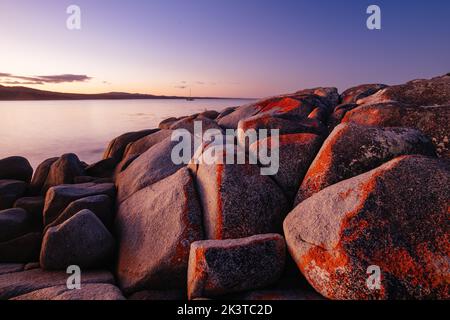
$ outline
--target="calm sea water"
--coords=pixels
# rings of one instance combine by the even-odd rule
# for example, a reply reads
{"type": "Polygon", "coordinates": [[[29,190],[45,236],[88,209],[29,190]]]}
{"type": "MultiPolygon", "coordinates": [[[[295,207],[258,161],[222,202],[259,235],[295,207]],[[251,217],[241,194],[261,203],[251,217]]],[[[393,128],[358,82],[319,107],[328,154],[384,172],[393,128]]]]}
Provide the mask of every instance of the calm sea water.
{"type": "Polygon", "coordinates": [[[169,117],[178,117],[208,110],[215,110],[219,111],[230,106],[236,106],[248,103],[248,100],[198,100],[190,102],[183,100],[100,100],[78,101],[0,101],[0,159],[10,156],[17,155],[26,157],[34,168],[45,159],[71,152],[76,153],[83,162],[92,163],[101,159],[104,150],[111,139],[125,132],[140,130],[157,127],[160,121],[169,117]]]}

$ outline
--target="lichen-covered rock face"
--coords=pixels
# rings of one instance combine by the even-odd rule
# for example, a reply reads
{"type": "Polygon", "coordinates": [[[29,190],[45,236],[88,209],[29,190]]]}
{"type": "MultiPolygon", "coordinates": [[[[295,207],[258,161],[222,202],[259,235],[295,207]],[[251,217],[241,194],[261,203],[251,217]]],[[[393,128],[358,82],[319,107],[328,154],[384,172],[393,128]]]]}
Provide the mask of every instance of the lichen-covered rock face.
{"type": "Polygon", "coordinates": [[[111,198],[115,198],[115,189],[114,184],[110,183],[97,184],[93,183],[84,183],[86,184],[62,185],[50,188],[46,195],[43,215],[44,217],[43,221],[45,226],[51,223],[58,218],[58,217],[66,208],[69,204],[76,200],[87,197],[105,194],[111,198]]]}
{"type": "Polygon", "coordinates": [[[259,166],[247,163],[241,164],[219,164],[225,158],[225,153],[216,152],[214,155],[215,159],[212,164],[202,163],[195,167],[196,184],[200,197],[203,210],[203,220],[207,239],[229,239],[246,237],[258,234],[279,232],[281,228],[281,223],[289,209],[288,201],[282,191],[270,177],[262,175],[259,166]]]}
{"type": "Polygon", "coordinates": [[[70,184],[74,183],[74,177],[81,176],[85,175],[85,170],[83,165],[79,159],[75,154],[65,154],[56,161],[51,164],[46,180],[43,187],[44,193],[51,187],[60,185],[65,184],[70,184]]]}
{"type": "Polygon", "coordinates": [[[122,159],[125,150],[128,144],[136,141],[144,137],[156,132],[160,129],[151,129],[149,130],[145,130],[137,132],[132,132],[126,133],[112,140],[109,144],[103,155],[103,159],[113,158],[116,159],[117,163],[122,159]]]}
{"type": "Polygon", "coordinates": [[[277,281],[283,271],[285,259],[285,242],[283,237],[277,234],[256,235],[248,238],[229,240],[215,240],[199,241],[192,244],[189,259],[188,282],[188,295],[189,299],[218,296],[230,293],[265,287],[277,281]]]}
{"type": "Polygon", "coordinates": [[[306,118],[299,120],[292,120],[288,118],[275,117],[269,114],[260,114],[243,120],[238,123],[238,140],[243,146],[245,143],[245,134],[250,130],[256,130],[256,132],[261,129],[266,129],[268,130],[275,129],[279,130],[279,135],[299,133],[312,133],[320,135],[326,133],[326,128],[319,119],[306,118]]]}
{"type": "Polygon", "coordinates": [[[450,104],[450,75],[428,79],[414,80],[402,85],[398,85],[385,88],[372,95],[357,101],[358,104],[370,104],[394,101],[411,106],[423,106],[446,105],[450,104]]]}
{"type": "Polygon", "coordinates": [[[52,227],[47,230],[44,236],[40,256],[40,264],[43,269],[50,270],[65,270],[71,265],[76,265],[82,268],[104,267],[113,254],[114,246],[114,239],[110,233],[94,213],[86,209],[81,211],[58,226],[52,227]]]}
{"type": "Polygon", "coordinates": [[[398,103],[392,102],[390,103],[385,103],[369,105],[363,105],[348,112],[342,120],[343,123],[350,122],[362,125],[385,127],[407,127],[419,129],[430,138],[435,146],[439,156],[445,158],[450,159],[450,145],[449,141],[450,137],[450,105],[434,106],[427,106],[411,107],[398,103]]]}
{"type": "MultiPolygon", "coordinates": [[[[219,125],[224,128],[236,129],[240,121],[244,121],[249,118],[255,117],[259,119],[283,118],[289,120],[294,120],[307,119],[309,114],[317,108],[324,109],[328,114],[337,104],[339,99],[336,88],[319,88],[300,91],[298,93],[268,98],[255,103],[242,106],[237,108],[232,112],[222,116],[219,116],[217,120],[219,125]]],[[[295,131],[298,132],[310,132],[308,131],[295,131]]]]}
{"type": "MultiPolygon", "coordinates": [[[[173,148],[180,143],[177,141],[171,141],[171,138],[169,137],[152,147],[129,164],[127,168],[116,176],[117,196],[118,203],[122,202],[140,190],[169,176],[173,174],[186,165],[184,164],[176,164],[172,161],[171,156],[173,148]]],[[[192,144],[193,146],[193,139],[191,139],[192,144]]]]}
{"type": "Polygon", "coordinates": [[[23,196],[27,190],[28,186],[25,182],[17,180],[0,180],[0,210],[12,208],[16,200],[23,196]]]}
{"type": "MultiPolygon", "coordinates": [[[[0,300],[9,299],[30,293],[37,290],[58,286],[66,286],[69,275],[64,271],[44,271],[41,269],[34,269],[26,271],[11,273],[0,275],[0,300]]],[[[81,280],[81,287],[86,285],[95,283],[112,284],[114,283],[114,277],[110,272],[104,271],[91,271],[87,270],[82,273],[81,280]]]]}
{"type": "Polygon", "coordinates": [[[448,278],[450,246],[448,238],[448,210],[450,190],[450,167],[447,161],[420,156],[402,156],[366,173],[332,185],[304,201],[291,212],[284,222],[285,235],[289,250],[301,271],[318,292],[331,299],[449,299],[448,278]],[[367,285],[369,266],[379,266],[381,273],[379,289],[367,285]]]}
{"type": "Polygon", "coordinates": [[[117,274],[120,285],[125,292],[130,293],[145,289],[186,288],[186,276],[190,244],[195,241],[204,239],[203,234],[201,210],[194,186],[194,182],[187,168],[183,168],[171,176],[137,192],[119,206],[116,219],[116,227],[119,239],[117,274]]]}
{"type": "Polygon", "coordinates": [[[335,128],[323,145],[310,167],[299,189],[295,203],[297,204],[328,186],[371,170],[400,155],[419,154],[430,156],[435,156],[435,151],[431,140],[419,131],[411,128],[385,128],[361,126],[351,123],[344,123],[335,128]]]}
{"type": "Polygon", "coordinates": [[[322,138],[314,134],[303,133],[297,134],[280,135],[277,147],[273,142],[271,137],[258,141],[250,146],[249,151],[257,158],[262,151],[266,156],[268,151],[270,155],[277,151],[279,158],[279,168],[277,173],[272,177],[283,190],[290,199],[294,197],[298,190],[300,184],[322,143],[322,138]]]}
{"type": "Polygon", "coordinates": [[[354,87],[350,88],[346,90],[340,95],[341,101],[341,103],[346,104],[350,104],[355,103],[359,100],[365,98],[374,94],[383,89],[388,87],[387,85],[381,84],[363,84],[365,85],[361,85],[354,87]]]}
{"type": "Polygon", "coordinates": [[[10,157],[0,160],[0,179],[13,180],[18,180],[30,183],[33,174],[33,170],[30,164],[27,159],[21,157],[13,156],[15,157],[10,157]]]}

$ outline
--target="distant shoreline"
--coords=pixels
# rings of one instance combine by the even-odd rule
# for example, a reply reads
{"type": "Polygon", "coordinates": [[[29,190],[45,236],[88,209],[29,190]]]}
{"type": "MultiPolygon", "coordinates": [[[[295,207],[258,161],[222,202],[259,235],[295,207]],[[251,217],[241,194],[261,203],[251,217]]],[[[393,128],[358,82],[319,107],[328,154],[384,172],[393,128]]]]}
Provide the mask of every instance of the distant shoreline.
{"type": "MultiPolygon", "coordinates": [[[[0,101],[56,101],[93,100],[156,100],[160,99],[169,100],[183,100],[191,97],[182,96],[171,96],[143,94],[137,93],[114,92],[93,94],[67,93],[48,91],[19,86],[9,87],[0,85],[0,101]]],[[[210,100],[214,99],[229,100],[255,100],[255,98],[244,98],[212,97],[192,97],[195,100],[210,100]]]]}

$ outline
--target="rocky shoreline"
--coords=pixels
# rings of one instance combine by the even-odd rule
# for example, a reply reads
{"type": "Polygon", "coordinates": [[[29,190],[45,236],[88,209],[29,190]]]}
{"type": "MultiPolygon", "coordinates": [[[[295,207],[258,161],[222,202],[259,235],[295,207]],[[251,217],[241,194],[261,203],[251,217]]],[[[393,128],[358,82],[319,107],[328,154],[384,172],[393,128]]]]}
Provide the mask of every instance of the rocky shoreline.
{"type": "MultiPolygon", "coordinates": [[[[73,153],[46,160],[34,171],[24,157],[12,157],[0,160],[0,300],[122,300],[237,299],[249,300],[372,299],[449,299],[450,252],[448,218],[450,207],[450,74],[432,79],[414,80],[402,85],[367,84],[351,88],[339,94],[336,88],[315,88],[266,99],[247,105],[165,120],[157,128],[124,134],[111,141],[100,162],[85,164],[73,153]],[[201,121],[203,129],[280,129],[279,170],[274,176],[262,176],[257,164],[174,164],[170,157],[175,142],[170,140],[173,130],[185,129],[193,133],[195,121],[201,121]],[[69,290],[67,268],[73,264],[81,268],[81,289],[69,290]],[[368,286],[369,268],[375,266],[381,271],[379,287],[368,286]]],[[[249,146],[248,153],[262,143],[262,139],[249,146]]]]}

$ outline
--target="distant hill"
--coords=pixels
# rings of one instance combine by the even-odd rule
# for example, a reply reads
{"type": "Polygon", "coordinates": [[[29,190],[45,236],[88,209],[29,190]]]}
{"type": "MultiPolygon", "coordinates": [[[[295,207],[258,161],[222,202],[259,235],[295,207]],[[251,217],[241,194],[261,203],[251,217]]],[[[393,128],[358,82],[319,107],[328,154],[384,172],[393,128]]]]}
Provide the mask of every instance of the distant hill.
{"type": "MultiPolygon", "coordinates": [[[[114,92],[95,94],[62,93],[42,90],[19,86],[4,86],[0,85],[0,100],[6,100],[10,101],[15,100],[99,100],[103,99],[108,100],[141,99],[184,99],[187,97],[177,96],[161,96],[145,94],[132,93],[114,92]]],[[[214,97],[192,97],[196,99],[214,99],[214,97]]]]}

